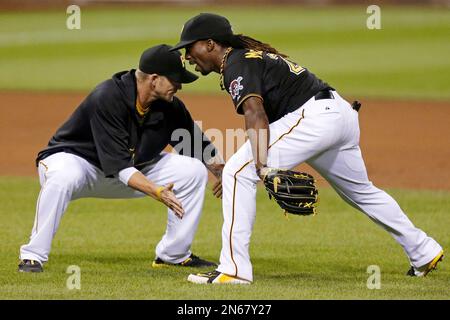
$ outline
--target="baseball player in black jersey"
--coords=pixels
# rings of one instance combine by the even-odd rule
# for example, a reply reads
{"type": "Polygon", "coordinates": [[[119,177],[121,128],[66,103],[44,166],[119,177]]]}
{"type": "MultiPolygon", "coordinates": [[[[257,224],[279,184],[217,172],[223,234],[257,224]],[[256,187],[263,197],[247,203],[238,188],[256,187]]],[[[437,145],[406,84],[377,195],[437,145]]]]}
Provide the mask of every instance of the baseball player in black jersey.
{"type": "Polygon", "coordinates": [[[345,201],[365,214],[388,232],[403,248],[409,259],[411,267],[407,274],[414,276],[425,276],[443,257],[443,249],[438,243],[412,224],[393,198],[373,185],[369,180],[359,145],[358,105],[354,108],[331,87],[319,79],[307,69],[290,60],[271,46],[247,36],[233,34],[229,21],[224,17],[213,14],[201,14],[186,22],[181,33],[181,40],[173,49],[186,48],[185,57],[203,76],[215,71],[220,74],[220,86],[230,94],[237,112],[245,116],[245,124],[249,139],[227,162],[222,174],[223,210],[224,222],[222,232],[222,247],[219,266],[216,270],[202,274],[191,274],[187,280],[196,283],[217,283],[248,284],[254,281],[249,253],[250,238],[256,213],[256,183],[272,168],[290,169],[305,161],[319,172],[345,201]]]}
{"type": "Polygon", "coordinates": [[[216,150],[194,122],[182,101],[174,96],[184,83],[193,82],[198,77],[185,69],[183,58],[178,51],[169,51],[170,47],[164,44],[145,50],[140,59],[139,69],[116,73],[112,78],[99,84],[87,97],[50,140],[48,147],[39,153],[36,162],[38,168],[41,186],[30,242],[20,248],[19,272],[41,272],[50,252],[51,242],[70,201],[87,197],[110,198],[134,198],[148,196],[168,206],[168,220],[166,232],[156,248],[156,256],[152,266],[176,265],[196,267],[215,266],[217,265],[193,255],[190,249],[201,215],[207,178],[207,172],[204,163],[216,176],[220,176],[221,166],[209,162],[216,156],[216,150]],[[161,152],[169,144],[176,147],[179,142],[172,139],[172,133],[177,130],[184,130],[194,137],[200,135],[203,142],[201,150],[181,148],[181,155],[161,152]],[[211,152],[204,152],[207,147],[211,152]]]}

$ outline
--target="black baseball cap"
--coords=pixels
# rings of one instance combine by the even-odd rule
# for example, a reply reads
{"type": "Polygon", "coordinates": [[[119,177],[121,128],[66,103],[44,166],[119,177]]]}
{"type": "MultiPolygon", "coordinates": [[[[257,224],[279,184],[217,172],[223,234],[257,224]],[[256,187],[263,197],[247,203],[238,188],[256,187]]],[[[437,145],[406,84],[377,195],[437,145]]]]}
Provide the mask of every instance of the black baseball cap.
{"type": "Polygon", "coordinates": [[[149,74],[156,74],[165,76],[171,80],[180,83],[191,83],[199,77],[185,69],[184,57],[177,51],[171,51],[172,47],[163,43],[162,45],[155,46],[145,50],[140,57],[139,68],[142,72],[149,74]]]}
{"type": "Polygon", "coordinates": [[[181,34],[179,43],[174,46],[171,50],[177,50],[185,47],[197,41],[206,39],[229,40],[233,35],[231,24],[225,17],[216,14],[208,13],[202,13],[187,21],[184,25],[181,34]]]}

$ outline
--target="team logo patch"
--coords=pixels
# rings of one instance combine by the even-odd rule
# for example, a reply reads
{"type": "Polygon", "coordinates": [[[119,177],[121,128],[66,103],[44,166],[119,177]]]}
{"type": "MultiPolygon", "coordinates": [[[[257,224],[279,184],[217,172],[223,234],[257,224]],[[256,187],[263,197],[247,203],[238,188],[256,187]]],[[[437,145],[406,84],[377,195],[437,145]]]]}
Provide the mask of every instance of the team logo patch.
{"type": "Polygon", "coordinates": [[[240,95],[240,91],[244,88],[242,84],[241,86],[241,80],[242,82],[243,78],[244,77],[240,76],[238,78],[231,81],[229,88],[229,92],[233,100],[237,98],[239,101],[240,95]]]}

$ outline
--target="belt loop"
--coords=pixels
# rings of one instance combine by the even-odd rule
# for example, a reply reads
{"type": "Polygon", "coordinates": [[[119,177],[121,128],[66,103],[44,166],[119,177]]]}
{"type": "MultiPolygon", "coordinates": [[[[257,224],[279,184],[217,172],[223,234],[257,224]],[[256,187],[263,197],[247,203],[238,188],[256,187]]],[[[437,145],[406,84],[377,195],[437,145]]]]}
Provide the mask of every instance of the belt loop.
{"type": "Polygon", "coordinates": [[[330,89],[326,89],[318,92],[314,97],[317,102],[317,100],[330,99],[334,99],[334,97],[331,91],[333,91],[330,89]]]}
{"type": "Polygon", "coordinates": [[[359,112],[360,108],[361,108],[361,104],[360,102],[355,100],[351,105],[351,106],[355,111],[359,112]]]}

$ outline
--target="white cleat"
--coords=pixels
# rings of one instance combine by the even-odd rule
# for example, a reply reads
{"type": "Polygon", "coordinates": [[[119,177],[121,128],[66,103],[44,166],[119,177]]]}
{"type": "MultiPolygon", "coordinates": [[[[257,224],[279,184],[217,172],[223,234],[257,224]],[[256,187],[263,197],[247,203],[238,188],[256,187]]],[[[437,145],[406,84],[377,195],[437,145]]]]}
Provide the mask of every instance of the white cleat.
{"type": "Polygon", "coordinates": [[[443,260],[444,254],[443,249],[434,259],[425,265],[419,268],[414,268],[416,267],[411,266],[410,270],[407,273],[407,275],[415,277],[424,277],[430,272],[437,269],[437,264],[441,261],[443,260]]]}
{"type": "Polygon", "coordinates": [[[200,284],[245,284],[247,285],[252,283],[250,281],[235,277],[227,275],[215,270],[211,272],[206,273],[190,274],[187,279],[189,281],[193,283],[200,284]]]}

